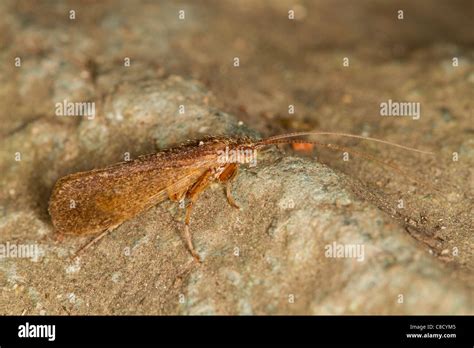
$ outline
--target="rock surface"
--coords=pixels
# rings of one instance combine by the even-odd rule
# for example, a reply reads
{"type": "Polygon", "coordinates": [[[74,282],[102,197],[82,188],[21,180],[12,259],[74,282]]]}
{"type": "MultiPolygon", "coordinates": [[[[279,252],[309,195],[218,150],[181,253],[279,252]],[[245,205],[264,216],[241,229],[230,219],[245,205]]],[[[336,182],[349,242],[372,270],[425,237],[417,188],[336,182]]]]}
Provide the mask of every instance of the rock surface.
{"type": "Polygon", "coordinates": [[[167,79],[120,84],[113,94],[105,97],[94,120],[82,119],[74,132],[52,123],[37,121],[8,137],[2,145],[1,160],[4,174],[1,181],[3,215],[0,221],[2,243],[37,244],[43,254],[35,260],[10,257],[0,261],[2,289],[0,312],[7,314],[261,314],[418,313],[471,313],[473,308],[470,290],[454,279],[446,268],[416,243],[396,221],[352,192],[357,184],[312,159],[296,158],[275,150],[261,152],[257,166],[242,170],[233,187],[233,192],[241,207],[240,211],[229,206],[219,185],[212,186],[197,203],[192,217],[191,228],[196,246],[204,261],[202,265],[196,264],[187,252],[182,239],[183,210],[174,203],[167,201],[126,222],[78,259],[71,260],[71,254],[91,237],[68,237],[61,241],[56,241],[45,210],[50,190],[56,179],[69,172],[89,169],[119,160],[128,151],[132,156],[144,153],[155,145],[160,149],[208,133],[235,134],[249,132],[230,116],[207,105],[213,97],[197,82],[175,77],[167,79]],[[341,245],[354,247],[355,254],[337,254],[341,245]],[[22,152],[22,161],[15,162],[13,148],[22,152]],[[179,115],[177,111],[184,102],[187,114],[179,115]],[[26,139],[36,139],[36,144],[27,143],[26,139]]]}
{"type": "MultiPolygon", "coordinates": [[[[0,314],[337,314],[341,313],[474,314],[474,271],[473,241],[474,145],[472,137],[473,35],[469,0],[448,2],[428,12],[429,1],[387,3],[338,1],[338,7],[325,1],[212,2],[212,6],[202,6],[193,2],[97,2],[59,2],[41,5],[30,1],[0,1],[0,121],[0,254],[9,246],[38,246],[42,255],[32,259],[11,255],[0,259],[0,314]],[[242,169],[232,189],[242,211],[228,206],[221,186],[212,186],[196,204],[191,223],[195,244],[205,263],[196,265],[183,245],[183,211],[176,203],[164,202],[119,227],[75,262],[70,257],[90,237],[69,237],[57,241],[46,209],[54,181],[67,174],[102,167],[207,135],[227,134],[270,135],[297,130],[340,131],[376,137],[436,152],[436,156],[419,156],[371,145],[367,152],[407,169],[417,180],[387,171],[367,161],[343,161],[339,153],[297,157],[278,148],[259,154],[257,167],[242,169]],[[421,119],[380,118],[379,104],[389,99],[421,102],[421,119]],[[94,118],[55,116],[55,104],[65,101],[95,102],[96,112],[94,118]],[[356,257],[331,257],[329,252],[352,246],[356,257]],[[404,22],[393,19],[400,7],[406,12],[404,22]],[[295,9],[295,21],[288,20],[288,8],[295,9]],[[184,8],[187,19],[179,21],[177,13],[184,8]],[[238,70],[233,64],[235,56],[241,58],[238,70]],[[344,56],[350,59],[350,67],[342,66],[344,56]],[[435,187],[415,185],[419,179],[435,187]],[[295,114],[288,114],[289,104],[295,106],[295,114]],[[71,9],[77,14],[73,21],[68,17],[71,9]],[[452,66],[453,57],[459,58],[459,66],[452,66]]],[[[351,149],[357,144],[337,139],[351,149]]]]}

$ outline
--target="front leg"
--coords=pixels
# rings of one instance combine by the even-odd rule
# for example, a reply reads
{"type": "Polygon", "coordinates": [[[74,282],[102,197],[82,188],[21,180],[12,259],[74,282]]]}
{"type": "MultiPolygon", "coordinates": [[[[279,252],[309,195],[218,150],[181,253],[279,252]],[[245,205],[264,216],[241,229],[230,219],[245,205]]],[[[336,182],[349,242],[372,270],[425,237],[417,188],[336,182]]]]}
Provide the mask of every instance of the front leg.
{"type": "Polygon", "coordinates": [[[236,177],[238,170],[239,166],[235,163],[230,163],[232,164],[228,164],[218,178],[218,179],[221,183],[225,184],[226,192],[226,197],[229,204],[235,208],[240,209],[240,208],[237,204],[232,196],[231,191],[231,184],[232,180],[236,177]]]}

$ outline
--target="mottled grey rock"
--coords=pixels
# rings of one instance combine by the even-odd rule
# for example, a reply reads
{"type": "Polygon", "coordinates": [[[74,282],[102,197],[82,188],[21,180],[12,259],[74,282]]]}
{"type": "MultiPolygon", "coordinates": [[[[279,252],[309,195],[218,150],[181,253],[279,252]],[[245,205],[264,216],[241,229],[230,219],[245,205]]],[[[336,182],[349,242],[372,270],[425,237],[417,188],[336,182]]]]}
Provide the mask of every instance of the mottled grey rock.
{"type": "Polygon", "coordinates": [[[244,314],[437,313],[456,314],[473,313],[472,291],[451,275],[449,269],[418,245],[395,220],[354,193],[365,189],[358,183],[311,159],[295,158],[275,150],[260,153],[257,167],[243,169],[233,185],[233,193],[242,210],[229,207],[221,186],[213,185],[196,204],[191,221],[191,229],[196,248],[204,260],[202,265],[196,264],[185,248],[182,237],[184,211],[174,203],[167,201],[126,222],[75,261],[69,257],[91,237],[68,237],[61,241],[55,240],[46,208],[52,186],[59,177],[80,170],[86,170],[120,161],[127,152],[133,157],[209,134],[254,134],[231,116],[213,108],[214,98],[197,82],[173,76],[167,78],[118,83],[102,100],[97,101],[97,114],[94,119],[58,120],[52,115],[36,120],[3,139],[0,152],[1,182],[0,243],[38,245],[42,253],[36,259],[9,257],[0,260],[0,314],[244,314]],[[330,257],[329,249],[353,245],[359,253],[348,257],[330,257]],[[179,114],[179,105],[185,105],[185,114],[179,114]],[[21,161],[15,161],[15,152],[21,152],[21,161]]]}

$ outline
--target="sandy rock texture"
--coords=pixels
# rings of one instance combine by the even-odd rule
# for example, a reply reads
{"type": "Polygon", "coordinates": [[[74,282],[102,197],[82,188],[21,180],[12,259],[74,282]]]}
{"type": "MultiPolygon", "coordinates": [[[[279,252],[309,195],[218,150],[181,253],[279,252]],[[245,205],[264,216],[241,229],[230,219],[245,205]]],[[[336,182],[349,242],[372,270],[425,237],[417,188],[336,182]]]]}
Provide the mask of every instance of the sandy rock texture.
{"type": "Polygon", "coordinates": [[[42,254],[36,259],[9,257],[1,260],[2,289],[1,312],[9,314],[270,314],[301,313],[321,314],[340,313],[468,313],[472,311],[472,299],[469,289],[451,275],[448,269],[418,245],[397,222],[376,207],[357,197],[357,183],[310,158],[297,158],[276,150],[261,153],[256,167],[243,169],[232,190],[241,206],[240,211],[228,206],[221,186],[215,185],[203,194],[194,211],[191,225],[197,250],[205,260],[202,265],[196,264],[187,252],[182,239],[182,220],[184,212],[173,202],[165,202],[126,222],[78,259],[71,261],[71,255],[91,237],[68,237],[60,241],[54,239],[52,226],[45,211],[48,195],[55,180],[66,173],[89,169],[118,160],[125,153],[144,153],[154,144],[158,149],[187,140],[190,134],[197,138],[211,128],[214,133],[232,134],[248,132],[234,118],[207,105],[212,96],[198,83],[177,77],[120,84],[112,94],[105,97],[94,120],[83,119],[73,132],[54,124],[38,121],[9,136],[2,147],[2,200],[1,243],[37,244],[42,254]],[[337,254],[337,245],[359,247],[357,254],[337,254]],[[30,146],[27,140],[35,138],[34,134],[41,134],[40,145],[30,146]],[[185,101],[189,113],[181,116],[175,112],[185,101]],[[14,160],[13,149],[18,149],[23,156],[20,162],[14,160]],[[335,254],[327,254],[331,247],[335,254]]]}
{"type": "Polygon", "coordinates": [[[474,272],[473,242],[474,150],[472,122],[474,77],[470,1],[450,1],[433,9],[430,1],[371,2],[281,1],[238,1],[208,1],[206,6],[192,2],[58,2],[0,1],[0,123],[0,256],[20,246],[37,248],[37,258],[21,257],[11,253],[0,259],[0,314],[383,314],[474,314],[474,272]],[[258,154],[258,166],[242,168],[231,190],[242,210],[228,206],[222,187],[214,184],[204,193],[194,208],[191,225],[195,246],[205,262],[196,264],[185,248],[182,235],[184,210],[168,200],[120,226],[75,261],[70,256],[91,237],[56,238],[47,209],[52,186],[63,175],[101,167],[209,135],[248,135],[256,137],[301,130],[339,131],[381,138],[409,146],[432,150],[436,156],[423,156],[373,144],[334,138],[324,140],[369,153],[402,168],[405,176],[370,161],[352,156],[345,162],[341,153],[320,149],[312,153],[294,153],[289,147],[271,148],[258,154]],[[419,120],[380,117],[379,104],[387,99],[420,102],[422,112],[419,120]],[[55,115],[56,104],[65,101],[95,103],[95,117],[55,115]],[[405,10],[405,21],[395,20],[398,9],[405,10]],[[288,21],[288,8],[295,9],[295,21],[288,21]],[[351,60],[348,68],[341,65],[345,56],[351,60]],[[452,57],[459,57],[459,65],[453,68],[452,57]],[[179,10],[185,10],[185,20],[178,19],[179,10]],[[238,69],[233,65],[235,56],[241,60],[238,69]],[[288,114],[289,104],[294,105],[296,113],[288,114]]]}

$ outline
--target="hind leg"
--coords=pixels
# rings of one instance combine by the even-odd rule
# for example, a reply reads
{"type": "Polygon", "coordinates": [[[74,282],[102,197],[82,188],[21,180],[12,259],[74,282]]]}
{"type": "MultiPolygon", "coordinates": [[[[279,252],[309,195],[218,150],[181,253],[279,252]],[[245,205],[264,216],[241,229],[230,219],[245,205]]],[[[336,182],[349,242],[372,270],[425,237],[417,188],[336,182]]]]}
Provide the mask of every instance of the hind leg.
{"type": "Polygon", "coordinates": [[[206,171],[186,193],[186,198],[188,198],[189,202],[186,208],[185,225],[185,239],[189,250],[192,255],[196,260],[196,261],[201,262],[201,260],[199,256],[195,250],[192,242],[192,238],[189,230],[189,226],[192,209],[194,204],[197,200],[200,194],[209,186],[213,179],[212,176],[212,170],[206,171]]]}

